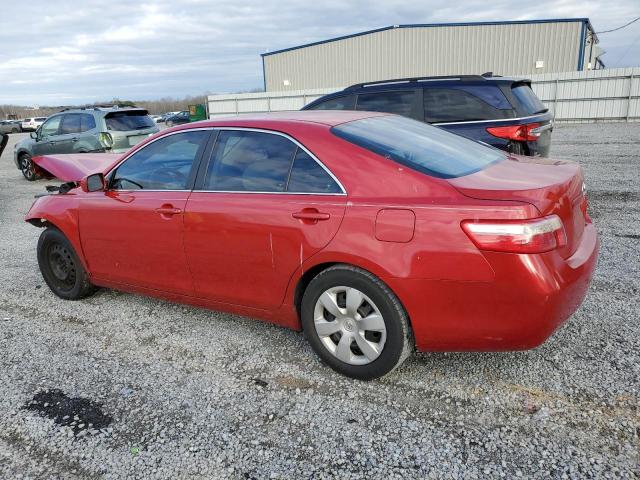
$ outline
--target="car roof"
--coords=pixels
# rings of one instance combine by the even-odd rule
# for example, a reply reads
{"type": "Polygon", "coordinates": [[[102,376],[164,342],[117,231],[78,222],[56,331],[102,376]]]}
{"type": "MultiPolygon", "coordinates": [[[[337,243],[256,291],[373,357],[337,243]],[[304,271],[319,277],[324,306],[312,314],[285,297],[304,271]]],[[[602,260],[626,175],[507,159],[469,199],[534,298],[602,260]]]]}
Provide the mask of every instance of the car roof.
{"type": "Polygon", "coordinates": [[[366,118],[390,115],[386,113],[362,111],[331,110],[307,110],[301,111],[272,112],[257,114],[246,114],[223,116],[217,117],[213,119],[196,122],[187,125],[195,125],[199,127],[208,126],[243,126],[266,127],[270,124],[280,124],[284,122],[291,123],[314,123],[332,126],[366,118]]]}

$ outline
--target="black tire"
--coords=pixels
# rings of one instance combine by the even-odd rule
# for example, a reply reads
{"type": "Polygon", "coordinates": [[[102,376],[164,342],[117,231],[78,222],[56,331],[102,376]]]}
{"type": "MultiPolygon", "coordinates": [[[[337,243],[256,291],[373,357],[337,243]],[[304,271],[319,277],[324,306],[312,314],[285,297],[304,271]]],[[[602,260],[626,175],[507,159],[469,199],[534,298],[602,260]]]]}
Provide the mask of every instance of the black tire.
{"type": "Polygon", "coordinates": [[[15,133],[14,134],[19,132],[20,131],[16,128],[13,128],[11,132],[11,133],[15,133]]]}
{"type": "Polygon", "coordinates": [[[78,300],[93,294],[98,289],[90,283],[87,273],[84,268],[71,244],[61,232],[55,228],[46,228],[40,236],[37,247],[37,255],[40,271],[45,281],[54,294],[63,299],[70,300],[78,300]]]}
{"type": "Polygon", "coordinates": [[[364,380],[376,379],[389,373],[402,364],[415,348],[408,317],[398,298],[379,278],[369,272],[353,266],[340,264],[331,267],[318,274],[309,284],[304,293],[301,308],[301,320],[305,335],[314,350],[323,361],[336,371],[349,377],[364,380]],[[373,302],[383,317],[386,330],[386,340],[378,357],[369,363],[361,365],[354,365],[341,360],[327,349],[317,332],[314,321],[315,308],[320,296],[329,289],[341,286],[357,289],[373,302]]]}
{"type": "Polygon", "coordinates": [[[19,157],[19,163],[20,169],[25,179],[29,181],[35,181],[40,177],[36,173],[34,164],[30,155],[26,153],[22,153],[19,157]]]}

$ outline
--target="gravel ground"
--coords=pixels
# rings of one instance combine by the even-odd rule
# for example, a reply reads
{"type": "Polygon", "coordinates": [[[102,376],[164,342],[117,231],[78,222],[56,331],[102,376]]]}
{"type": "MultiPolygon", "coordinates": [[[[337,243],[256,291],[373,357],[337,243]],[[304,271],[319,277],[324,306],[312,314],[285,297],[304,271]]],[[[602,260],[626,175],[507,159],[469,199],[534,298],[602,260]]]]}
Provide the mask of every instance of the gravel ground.
{"type": "Polygon", "coordinates": [[[414,356],[399,370],[380,381],[364,383],[341,377],[319,362],[300,334],[249,319],[107,290],[81,302],[65,302],[55,297],[44,284],[37,267],[35,248],[40,231],[21,221],[36,193],[43,192],[46,181],[27,183],[13,166],[11,142],[0,163],[0,478],[514,478],[639,478],[639,462],[640,288],[640,124],[559,126],[554,133],[553,156],[579,161],[585,168],[594,217],[602,237],[601,256],[592,288],[583,306],[549,341],[534,351],[515,353],[440,353],[414,356]],[[50,398],[65,399],[58,411],[45,401],[50,398]],[[101,428],[81,424],[92,419],[101,428]]]}

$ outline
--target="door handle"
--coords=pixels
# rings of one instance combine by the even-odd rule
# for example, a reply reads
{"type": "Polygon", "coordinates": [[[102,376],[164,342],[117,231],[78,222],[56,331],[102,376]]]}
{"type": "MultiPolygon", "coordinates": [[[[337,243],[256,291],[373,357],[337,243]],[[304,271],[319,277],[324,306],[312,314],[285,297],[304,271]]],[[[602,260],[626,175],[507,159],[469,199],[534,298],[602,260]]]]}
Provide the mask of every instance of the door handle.
{"type": "Polygon", "coordinates": [[[182,210],[179,208],[177,208],[169,206],[162,206],[164,207],[157,208],[154,210],[158,213],[162,215],[172,215],[181,214],[182,210]]]}
{"type": "Polygon", "coordinates": [[[79,139],[76,137],[74,137],[70,140],[72,140],[72,142],[77,142],[79,139]]]}
{"type": "Polygon", "coordinates": [[[330,219],[330,214],[319,211],[315,209],[304,209],[301,211],[292,213],[292,217],[303,221],[307,221],[315,223],[318,221],[322,221],[330,219]]]}

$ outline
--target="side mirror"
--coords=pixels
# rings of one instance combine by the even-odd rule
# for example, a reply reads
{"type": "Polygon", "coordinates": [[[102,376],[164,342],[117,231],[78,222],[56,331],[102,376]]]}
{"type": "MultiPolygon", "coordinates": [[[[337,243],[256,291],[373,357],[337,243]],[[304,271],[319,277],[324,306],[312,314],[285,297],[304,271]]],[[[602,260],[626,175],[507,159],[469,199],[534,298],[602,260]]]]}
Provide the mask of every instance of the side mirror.
{"type": "Polygon", "coordinates": [[[37,140],[38,138],[38,136],[37,131],[34,131],[30,133],[30,137],[33,139],[37,140]]]}
{"type": "Polygon", "coordinates": [[[84,192],[88,192],[105,191],[106,187],[104,175],[101,173],[97,173],[88,176],[82,179],[80,183],[81,188],[84,192]]]}

